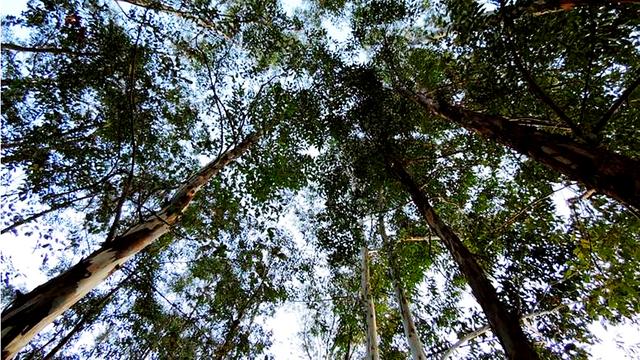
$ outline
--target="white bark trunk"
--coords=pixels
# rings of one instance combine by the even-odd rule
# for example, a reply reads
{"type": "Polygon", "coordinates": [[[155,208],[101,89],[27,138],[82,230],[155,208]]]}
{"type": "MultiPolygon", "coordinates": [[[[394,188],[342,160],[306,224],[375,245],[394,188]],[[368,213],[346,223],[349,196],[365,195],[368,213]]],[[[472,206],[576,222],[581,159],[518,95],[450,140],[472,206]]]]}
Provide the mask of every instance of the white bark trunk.
{"type": "Polygon", "coordinates": [[[369,253],[366,247],[362,247],[362,279],[361,283],[362,289],[362,298],[367,324],[367,360],[380,360],[379,354],[377,334],[377,330],[375,310],[375,306],[371,296],[370,281],[370,276],[368,262],[369,253]]]}
{"type": "Polygon", "coordinates": [[[169,231],[171,226],[175,224],[198,191],[213,177],[228,164],[232,162],[249,149],[262,136],[260,131],[244,139],[237,147],[225,152],[222,156],[206,165],[188,179],[176,192],[168,204],[157,213],[150,216],[145,220],[109,242],[68,270],[19,298],[2,312],[2,359],[10,359],[40,331],[99,284],[124,263],[147,246],[169,231]]]}
{"type": "Polygon", "coordinates": [[[399,279],[393,270],[392,271],[393,280],[397,299],[401,313],[404,331],[411,353],[413,360],[426,360],[427,358],[413,319],[409,304],[399,279]]]}
{"type": "Polygon", "coordinates": [[[404,332],[409,346],[413,360],[427,360],[426,354],[415,325],[408,300],[407,299],[397,269],[396,259],[393,253],[393,245],[386,232],[384,224],[384,219],[380,215],[378,223],[379,231],[388,254],[389,271],[394,287],[398,304],[401,314],[404,332]]]}

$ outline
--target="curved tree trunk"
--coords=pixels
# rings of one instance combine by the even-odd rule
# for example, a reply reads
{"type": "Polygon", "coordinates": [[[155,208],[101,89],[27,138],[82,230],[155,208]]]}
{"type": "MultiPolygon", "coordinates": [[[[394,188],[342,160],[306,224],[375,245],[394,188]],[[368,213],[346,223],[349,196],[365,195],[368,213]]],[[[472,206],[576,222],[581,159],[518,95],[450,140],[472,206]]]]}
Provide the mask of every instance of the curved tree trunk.
{"type": "Polygon", "coordinates": [[[413,360],[426,360],[427,358],[423,345],[418,334],[404,289],[401,282],[399,272],[397,266],[397,260],[394,253],[393,244],[387,235],[382,216],[380,216],[378,223],[379,231],[385,246],[388,253],[389,271],[390,277],[393,283],[396,296],[401,315],[403,325],[403,329],[408,343],[413,360]]]}
{"type": "Polygon", "coordinates": [[[2,312],[2,359],[10,359],[40,331],[99,284],[128,260],[170,230],[171,226],[177,223],[181,215],[201,188],[227,165],[235,160],[252,147],[259,139],[262,133],[259,131],[247,137],[239,145],[223,154],[217,159],[209,163],[189,178],[185,182],[175,193],[169,203],[159,211],[111,241],[105,243],[97,250],[66,271],[17,299],[6,309],[2,312]]]}
{"type": "Polygon", "coordinates": [[[367,326],[367,353],[366,360],[380,360],[378,346],[375,307],[373,300],[371,296],[369,265],[368,267],[369,259],[369,255],[366,246],[362,248],[361,256],[362,254],[362,267],[361,286],[363,307],[364,307],[367,326]]]}
{"type": "Polygon", "coordinates": [[[429,97],[421,93],[415,94],[407,90],[400,89],[401,93],[415,101],[432,113],[454,122],[485,137],[496,141],[532,158],[578,182],[600,193],[605,194],[621,202],[634,207],[640,209],[640,160],[634,159],[597,147],[592,146],[576,141],[570,137],[557,134],[553,134],[517,124],[501,116],[489,115],[463,109],[429,97]]]}
{"type": "Polygon", "coordinates": [[[459,269],[470,286],[474,296],[480,305],[494,333],[498,338],[509,359],[532,360],[539,358],[523,331],[519,323],[519,318],[508,310],[506,306],[499,300],[495,289],[474,257],[458,237],[440,218],[428,201],[425,195],[405,169],[402,164],[393,159],[387,159],[388,166],[392,172],[409,193],[414,203],[427,223],[437,234],[457,264],[459,269]]]}

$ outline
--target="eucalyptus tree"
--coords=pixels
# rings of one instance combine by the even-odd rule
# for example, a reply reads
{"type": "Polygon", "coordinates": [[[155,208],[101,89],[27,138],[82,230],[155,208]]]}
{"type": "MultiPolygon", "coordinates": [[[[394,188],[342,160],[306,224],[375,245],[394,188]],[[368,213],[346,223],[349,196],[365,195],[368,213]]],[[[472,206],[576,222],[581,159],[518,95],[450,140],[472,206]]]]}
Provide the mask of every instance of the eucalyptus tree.
{"type": "Polygon", "coordinates": [[[387,233],[384,223],[384,219],[381,215],[378,220],[378,231],[383,241],[384,247],[388,258],[389,276],[393,284],[396,296],[397,305],[401,314],[404,333],[413,359],[418,360],[427,358],[415,324],[414,318],[411,311],[410,306],[399,272],[397,255],[394,244],[387,233]]]}
{"type": "MultiPolygon", "coordinates": [[[[497,147],[489,155],[482,141],[456,130],[456,125],[441,122],[434,118],[423,119],[420,110],[383,85],[372,70],[346,67],[336,75],[334,62],[328,76],[335,92],[329,92],[330,99],[347,98],[345,102],[328,102],[327,129],[334,142],[328,149],[326,163],[332,171],[326,171],[327,209],[335,209],[335,221],[330,231],[321,231],[334,260],[353,258],[357,251],[358,238],[340,235],[354,231],[359,217],[375,208],[371,194],[378,192],[380,186],[391,187],[391,201],[401,208],[405,198],[386,173],[385,159],[400,151],[396,160],[420,174],[419,182],[436,200],[437,207],[451,222],[450,226],[465,237],[463,246],[473,250],[465,259],[478,259],[482,266],[476,273],[482,275],[487,268],[494,268],[494,277],[500,279],[501,291],[490,290],[504,306],[502,311],[515,323],[538,307],[553,309],[558,306],[550,300],[562,298],[567,311],[551,312],[557,324],[544,319],[545,331],[531,334],[549,347],[536,349],[544,356],[563,353],[564,346],[576,355],[585,353],[574,342],[590,341],[584,332],[585,318],[573,318],[568,311],[574,302],[599,293],[586,290],[589,279],[565,275],[572,266],[576,243],[572,238],[576,233],[570,230],[567,234],[559,225],[561,219],[548,210],[554,208],[548,197],[553,194],[553,174],[545,173],[537,164],[519,159],[497,147]],[[394,146],[383,146],[378,139],[383,134],[393,138],[394,146]],[[540,219],[537,226],[524,216],[523,211],[535,219],[540,219]],[[501,263],[510,264],[503,273],[501,263]],[[526,247],[536,255],[528,255],[526,247]],[[547,286],[556,283],[562,286],[547,286]]],[[[474,356],[481,356],[483,350],[473,345],[474,356]]],[[[425,347],[434,346],[437,342],[430,338],[425,347]]],[[[446,352],[446,347],[434,350],[437,354],[446,352]]],[[[586,275],[591,271],[583,268],[579,271],[586,275]]],[[[471,333],[477,326],[471,326],[465,331],[471,333]]],[[[584,309],[572,309],[579,313],[584,315],[584,309]]],[[[511,348],[512,357],[520,351],[511,348]]],[[[493,325],[495,331],[505,327],[493,325]]],[[[628,226],[623,222],[615,226],[628,226]]],[[[496,302],[484,305],[495,306],[496,302]]]]}
{"type": "Polygon", "coordinates": [[[446,1],[451,36],[444,41],[458,53],[447,68],[444,82],[435,83],[419,77],[409,80],[416,93],[400,85],[399,90],[422,105],[429,111],[486,137],[506,145],[595,190],[638,208],[638,185],[636,139],[634,120],[638,117],[636,108],[629,103],[639,84],[637,38],[633,32],[638,26],[637,16],[639,8],[635,5],[610,3],[539,17],[526,12],[513,12],[511,6],[501,5],[492,16],[483,16],[482,6],[474,2],[446,1]],[[458,91],[465,99],[454,106],[446,97],[458,91]],[[618,140],[623,132],[625,140],[618,140]]]}
{"type": "MultiPolygon", "coordinates": [[[[10,230],[51,212],[72,206],[85,212],[93,233],[106,232],[106,239],[100,248],[63,273],[25,295],[19,295],[3,313],[3,358],[12,356],[41,329],[85,295],[128,260],[171,230],[200,189],[227,166],[245,153],[283,118],[293,115],[282,95],[287,91],[261,74],[271,63],[272,51],[257,42],[258,37],[282,36],[274,18],[281,15],[275,2],[224,7],[228,18],[237,19],[259,9],[262,15],[259,23],[241,24],[223,39],[188,39],[189,28],[167,35],[162,15],[152,14],[149,9],[121,14],[115,9],[99,2],[83,3],[32,4],[20,19],[7,19],[8,25],[27,25],[31,31],[33,46],[9,45],[3,55],[13,78],[9,82],[4,117],[9,125],[3,128],[3,142],[10,143],[6,157],[9,171],[28,169],[24,187],[11,196],[52,200],[49,209],[17,219],[5,229],[10,230]],[[206,99],[216,110],[202,111],[201,98],[185,95],[195,85],[205,90],[206,99]],[[188,175],[197,155],[213,158],[194,174],[188,175]],[[244,84],[230,82],[248,71],[254,76],[244,84]],[[32,151],[42,140],[51,140],[44,148],[32,151]],[[242,47],[261,53],[252,57],[242,47]],[[210,117],[219,122],[213,132],[210,117]],[[44,137],[48,131],[61,136],[44,137]]],[[[239,325],[244,322],[249,309],[276,298],[255,295],[230,321],[229,335],[220,346],[219,357],[229,353],[238,336],[239,325]]],[[[245,166],[248,176],[260,170],[260,166],[245,166]]],[[[252,291],[260,295],[266,288],[261,286],[252,291]]],[[[290,186],[276,180],[280,188],[290,186]]]]}
{"type": "MultiPolygon", "coordinates": [[[[364,353],[366,317],[358,301],[359,249],[383,245],[373,226],[381,216],[397,239],[419,237],[429,241],[394,246],[393,257],[371,256],[371,297],[375,301],[382,359],[406,358],[402,319],[387,270],[392,265],[396,285],[402,283],[414,308],[415,332],[420,335],[426,357],[449,356],[463,347],[467,358],[498,356],[537,358],[586,357],[583,345],[592,341],[586,325],[601,317],[613,322],[638,315],[638,219],[632,210],[598,194],[638,207],[638,140],[637,115],[638,19],[636,2],[526,1],[487,4],[497,8],[489,12],[474,1],[443,1],[432,5],[409,1],[324,1],[310,4],[306,12],[287,17],[275,1],[201,2],[129,0],[114,4],[72,1],[32,3],[22,17],[4,19],[3,25],[29,28],[28,39],[7,37],[3,46],[3,178],[19,184],[3,198],[6,236],[34,231],[44,220],[62,219],[71,212],[84,214],[84,223],[65,225],[89,231],[64,243],[81,262],[50,282],[15,300],[3,317],[3,358],[16,350],[8,338],[23,335],[17,325],[31,327],[50,311],[56,297],[70,305],[113,270],[114,276],[57,321],[51,331],[36,340],[30,349],[34,359],[69,347],[70,339],[92,332],[95,345],[80,352],[88,357],[256,357],[269,345],[268,334],[259,321],[290,296],[288,272],[303,279],[311,269],[298,254],[292,238],[276,227],[297,192],[323,203],[321,209],[303,218],[306,238],[327,261],[330,281],[311,291],[320,298],[324,294],[338,326],[324,332],[327,317],[318,315],[312,329],[331,337],[330,353],[347,359],[364,353]],[[569,204],[567,220],[558,215],[552,198],[559,188],[574,187],[575,180],[587,187],[569,204]],[[330,18],[350,27],[344,43],[336,43],[323,27],[330,18]],[[483,309],[462,306],[468,285],[483,309]],[[24,304],[37,305],[32,317],[19,316],[24,304]],[[95,257],[107,266],[95,278],[84,275],[97,273],[95,257]],[[101,326],[120,330],[123,335],[100,330],[101,326]],[[87,286],[75,293],[77,280],[87,286]]],[[[43,232],[44,244],[56,242],[43,232]]]]}

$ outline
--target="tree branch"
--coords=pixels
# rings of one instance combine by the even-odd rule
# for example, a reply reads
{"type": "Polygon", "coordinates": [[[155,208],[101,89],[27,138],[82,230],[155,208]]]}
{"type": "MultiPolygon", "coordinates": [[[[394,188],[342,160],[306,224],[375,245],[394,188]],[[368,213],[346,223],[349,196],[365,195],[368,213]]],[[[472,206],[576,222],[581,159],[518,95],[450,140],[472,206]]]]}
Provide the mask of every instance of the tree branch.
{"type": "MultiPolygon", "coordinates": [[[[485,326],[480,328],[465,335],[461,338],[455,343],[442,355],[441,360],[445,360],[452,356],[454,352],[464,344],[464,343],[469,341],[486,333],[492,331],[489,325],[485,326]]],[[[566,305],[562,304],[562,305],[557,306],[550,310],[539,311],[527,314],[521,317],[521,321],[526,321],[538,317],[555,313],[566,305]]]]}
{"type": "Polygon", "coordinates": [[[10,50],[20,52],[42,53],[59,54],[66,54],[78,56],[90,56],[99,55],[99,52],[77,52],[70,49],[65,48],[47,47],[27,47],[15,44],[9,43],[1,43],[2,50],[10,50]]]}
{"type": "Polygon", "coordinates": [[[37,219],[47,214],[57,210],[65,208],[79,201],[95,196],[97,194],[91,193],[90,194],[77,198],[64,202],[54,205],[48,209],[38,212],[14,222],[14,223],[4,228],[0,232],[1,235],[9,231],[11,231],[20,226],[37,219]]]}
{"type": "Polygon", "coordinates": [[[543,1],[537,0],[526,8],[535,16],[538,16],[563,11],[570,11],[579,6],[602,6],[618,4],[639,4],[640,1],[636,0],[541,0],[543,1]]]}
{"type": "Polygon", "coordinates": [[[633,93],[638,86],[640,86],[640,74],[636,73],[636,78],[622,93],[616,101],[612,105],[602,117],[594,127],[593,131],[596,135],[600,133],[604,128],[608,122],[617,111],[624,102],[628,100],[629,96],[633,93]]]}
{"type": "Polygon", "coordinates": [[[549,107],[573,132],[578,137],[584,139],[583,132],[575,123],[551,98],[540,86],[536,81],[532,74],[526,68],[518,52],[513,39],[513,35],[511,30],[513,27],[513,22],[511,18],[503,13],[503,17],[508,36],[506,40],[508,48],[511,53],[517,70],[521,73],[529,88],[538,99],[549,107]]]}
{"type": "Polygon", "coordinates": [[[213,31],[227,40],[231,40],[230,36],[226,34],[213,22],[187,12],[174,8],[159,1],[141,0],[117,0],[136,6],[148,9],[161,11],[176,15],[178,17],[195,22],[199,26],[213,31]]]}

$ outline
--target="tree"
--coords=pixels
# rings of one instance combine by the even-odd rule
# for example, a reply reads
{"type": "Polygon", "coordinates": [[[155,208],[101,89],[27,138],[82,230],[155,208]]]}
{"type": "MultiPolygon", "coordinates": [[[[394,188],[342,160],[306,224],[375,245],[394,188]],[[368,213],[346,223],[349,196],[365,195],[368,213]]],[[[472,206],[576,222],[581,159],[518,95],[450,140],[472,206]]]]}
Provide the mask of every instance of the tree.
{"type": "Polygon", "coordinates": [[[176,191],[169,202],[159,211],[114,239],[108,241],[99,249],[70,269],[18,299],[8,308],[3,311],[2,319],[5,331],[3,338],[3,357],[7,358],[11,357],[30,340],[33,336],[95,287],[121,265],[169,231],[170,227],[176,223],[193,198],[204,185],[227,165],[234,161],[251,147],[261,137],[259,132],[249,136],[236,147],[225,153],[219,158],[208,164],[195,174],[185,181],[184,185],[176,191]]]}
{"type": "Polygon", "coordinates": [[[367,332],[367,357],[365,358],[375,360],[380,358],[378,347],[378,339],[376,317],[375,304],[371,296],[371,289],[369,264],[369,250],[364,246],[361,252],[362,261],[361,270],[362,276],[361,284],[362,302],[365,315],[367,332]]]}
{"type": "Polygon", "coordinates": [[[30,336],[23,354],[34,359],[56,355],[109,358],[256,358],[264,355],[272,341],[263,320],[288,301],[302,302],[311,314],[304,342],[322,339],[328,357],[353,358],[368,352],[367,338],[385,359],[448,357],[452,351],[471,359],[506,356],[510,358],[586,358],[593,339],[587,325],[599,318],[614,323],[638,316],[638,192],[638,78],[637,1],[525,1],[480,3],[473,1],[446,0],[434,5],[410,1],[371,0],[310,2],[302,9],[285,11],[277,1],[130,1],[106,4],[99,1],[32,2],[21,16],[3,18],[3,75],[2,180],[9,189],[3,196],[3,241],[15,243],[20,235],[35,239],[52,280],[23,295],[7,273],[3,293],[14,300],[3,311],[3,357],[13,356],[30,336]],[[364,268],[368,274],[369,315],[363,311],[358,295],[364,268]],[[576,194],[566,207],[556,197],[567,188],[576,194]],[[367,320],[376,317],[377,335],[367,336],[367,320]],[[378,248],[378,256],[362,256],[362,249],[378,248]],[[49,321],[54,326],[33,337],[49,321]],[[376,228],[383,220],[390,234],[376,228]],[[88,337],[93,344],[73,342],[88,337]]]}
{"type": "Polygon", "coordinates": [[[410,194],[413,201],[426,221],[443,242],[469,283],[475,297],[480,304],[490,323],[493,331],[497,334],[509,358],[529,358],[534,359],[538,358],[516,319],[498,298],[496,291],[485,276],[484,271],[474,259],[473,255],[464,245],[450,227],[445,224],[431,206],[425,196],[397,159],[393,159],[387,164],[410,194]]]}
{"type": "Polygon", "coordinates": [[[378,229],[385,245],[385,249],[389,258],[389,274],[394,286],[398,305],[402,318],[403,328],[412,356],[414,360],[426,359],[426,355],[418,334],[409,305],[404,288],[400,279],[394,246],[386,233],[384,222],[384,218],[378,219],[378,229]]]}

